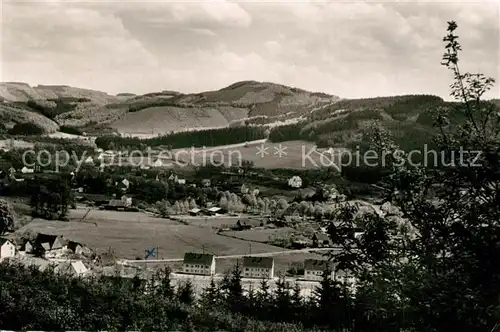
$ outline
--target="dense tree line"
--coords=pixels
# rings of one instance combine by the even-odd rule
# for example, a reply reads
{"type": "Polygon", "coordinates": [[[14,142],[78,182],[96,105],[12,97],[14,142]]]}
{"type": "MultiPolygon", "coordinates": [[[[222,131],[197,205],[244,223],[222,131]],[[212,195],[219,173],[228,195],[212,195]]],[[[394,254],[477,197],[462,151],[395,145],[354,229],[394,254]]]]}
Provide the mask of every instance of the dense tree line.
{"type": "Polygon", "coordinates": [[[105,149],[113,148],[114,149],[121,149],[125,148],[134,149],[142,149],[145,145],[151,147],[166,146],[172,149],[196,147],[204,147],[242,143],[249,141],[261,139],[265,137],[263,128],[253,127],[232,127],[230,128],[212,129],[206,130],[182,132],[146,139],[111,136],[106,136],[98,137],[95,142],[98,147],[105,149]]]}
{"type": "Polygon", "coordinates": [[[88,102],[91,100],[87,98],[65,97],[59,97],[61,98],[49,99],[46,101],[50,102],[55,103],[55,107],[35,100],[30,100],[25,103],[30,108],[42,114],[51,119],[53,119],[58,115],[72,111],[76,109],[76,103],[80,102],[88,102]]]}
{"type": "Polygon", "coordinates": [[[406,105],[405,107],[411,108],[416,107],[420,107],[421,103],[439,103],[439,101],[443,102],[443,99],[437,96],[431,95],[401,95],[399,96],[392,96],[368,98],[340,100],[329,106],[315,111],[308,117],[312,120],[324,120],[330,118],[334,112],[338,112],[341,110],[351,111],[361,109],[382,109],[401,108],[394,105],[406,105]]]}
{"type": "Polygon", "coordinates": [[[75,127],[69,126],[61,126],[60,129],[61,132],[73,135],[82,135],[83,133],[81,130],[75,127]]]}
{"type": "Polygon", "coordinates": [[[42,217],[46,219],[56,219],[63,220],[67,218],[68,209],[74,204],[74,198],[71,188],[71,184],[69,176],[63,176],[55,179],[47,179],[36,177],[29,183],[29,190],[31,195],[30,204],[32,211],[32,215],[36,217],[42,217]]]}
{"type": "Polygon", "coordinates": [[[24,136],[33,135],[41,135],[45,133],[45,132],[43,128],[33,123],[18,123],[14,125],[14,127],[9,130],[8,129],[8,134],[13,135],[20,135],[24,136]]]}
{"type": "Polygon", "coordinates": [[[149,279],[136,277],[129,279],[99,276],[82,279],[56,274],[49,268],[44,271],[3,262],[0,266],[0,282],[2,289],[0,300],[0,328],[14,330],[36,329],[41,330],[152,330],[212,331],[219,330],[242,331],[305,331],[338,330],[352,325],[347,318],[355,313],[355,307],[347,288],[325,276],[312,298],[308,299],[301,296],[299,286],[293,286],[281,278],[275,290],[271,290],[267,282],[263,280],[259,288],[244,292],[241,282],[241,270],[237,265],[219,282],[212,281],[199,297],[195,296],[192,284],[188,281],[173,287],[169,270],[159,271],[149,279]]]}
{"type": "Polygon", "coordinates": [[[25,166],[32,168],[37,168],[41,170],[47,170],[54,171],[54,170],[70,172],[75,169],[80,161],[94,154],[94,150],[91,146],[84,144],[80,144],[75,141],[59,139],[52,139],[47,141],[57,143],[35,143],[34,148],[13,148],[6,152],[1,152],[0,157],[3,162],[0,166],[0,170],[8,171],[8,168],[13,167],[18,170],[25,166]],[[58,164],[56,161],[58,154],[60,159],[58,164]]]}

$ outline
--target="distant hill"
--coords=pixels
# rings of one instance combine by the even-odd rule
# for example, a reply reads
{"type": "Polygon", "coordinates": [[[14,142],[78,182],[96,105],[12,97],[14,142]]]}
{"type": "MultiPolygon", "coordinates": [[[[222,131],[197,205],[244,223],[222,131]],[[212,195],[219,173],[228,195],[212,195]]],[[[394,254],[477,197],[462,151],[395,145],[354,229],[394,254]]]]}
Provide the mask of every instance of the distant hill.
{"type": "MultiPolygon", "coordinates": [[[[376,122],[391,133],[400,147],[405,150],[422,149],[426,143],[429,149],[433,146],[432,137],[436,134],[435,123],[438,111],[447,111],[447,117],[449,121],[449,130],[454,128],[465,121],[466,117],[459,103],[444,101],[441,97],[430,95],[405,95],[401,96],[341,100],[331,105],[316,109],[301,121],[293,124],[272,128],[268,140],[275,142],[280,142],[296,140],[314,141],[318,147],[344,147],[355,149],[363,144],[362,140],[363,132],[376,122]]],[[[490,101],[498,105],[498,101],[492,100],[490,101]]]]}
{"type": "MultiPolygon", "coordinates": [[[[104,135],[120,133],[125,136],[148,137],[174,132],[242,126],[266,126],[270,141],[277,142],[303,140],[314,142],[320,147],[353,147],[360,142],[363,131],[376,121],[393,133],[407,149],[427,142],[434,131],[433,124],[437,109],[448,109],[451,123],[456,124],[464,121],[464,114],[457,108],[457,104],[432,95],[411,95],[356,99],[345,99],[319,92],[312,92],[269,82],[241,81],[218,90],[192,94],[186,94],[167,90],[139,95],[124,93],[113,96],[103,92],[66,86],[40,86],[32,87],[27,84],[14,82],[0,83],[0,120],[9,127],[17,123],[33,122],[48,132],[58,131],[61,126],[96,135],[104,135]]],[[[499,99],[492,101],[498,105],[499,99]]]]}
{"type": "Polygon", "coordinates": [[[315,93],[274,83],[250,81],[242,81],[219,90],[193,94],[185,94],[168,90],[139,95],[123,93],[113,96],[103,92],[66,86],[40,86],[32,87],[24,83],[10,82],[0,83],[0,97],[4,101],[1,106],[3,116],[9,121],[18,122],[31,117],[27,116],[21,117],[12,115],[12,119],[7,119],[14,106],[36,116],[43,116],[47,119],[46,131],[55,131],[60,126],[78,127],[85,131],[98,134],[105,128],[127,135],[138,136],[164,134],[173,131],[181,131],[197,129],[226,127],[240,120],[257,117],[270,117],[270,121],[303,116],[320,106],[329,105],[341,98],[321,93],[315,93]]]}

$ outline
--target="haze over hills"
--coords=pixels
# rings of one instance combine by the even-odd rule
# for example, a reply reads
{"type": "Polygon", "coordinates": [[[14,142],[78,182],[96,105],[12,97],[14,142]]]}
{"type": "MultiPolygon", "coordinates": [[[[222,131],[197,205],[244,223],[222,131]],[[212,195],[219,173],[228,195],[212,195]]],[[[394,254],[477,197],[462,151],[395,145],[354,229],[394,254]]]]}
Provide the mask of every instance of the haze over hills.
{"type": "Polygon", "coordinates": [[[7,82],[0,84],[0,96],[4,101],[1,106],[0,115],[5,122],[33,122],[43,125],[45,130],[51,132],[57,130],[59,126],[79,127],[88,130],[108,128],[120,133],[134,136],[163,134],[168,132],[207,128],[227,127],[234,121],[255,117],[299,117],[308,113],[317,107],[330,104],[341,98],[323,93],[316,93],[267,82],[242,81],[219,90],[193,94],[184,94],[173,91],[164,91],[137,96],[133,94],[123,93],[114,96],[100,91],[64,86],[40,86],[32,87],[25,83],[7,82]]]}

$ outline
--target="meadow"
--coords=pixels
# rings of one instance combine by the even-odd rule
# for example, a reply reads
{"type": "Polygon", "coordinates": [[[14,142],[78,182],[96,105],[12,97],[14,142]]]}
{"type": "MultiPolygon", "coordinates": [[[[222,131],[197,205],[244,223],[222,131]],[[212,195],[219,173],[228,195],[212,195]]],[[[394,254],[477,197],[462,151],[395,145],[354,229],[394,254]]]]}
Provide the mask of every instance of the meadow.
{"type": "Polygon", "coordinates": [[[209,227],[182,224],[173,220],[158,218],[139,212],[125,212],[92,210],[83,221],[81,220],[87,209],[70,210],[69,216],[70,222],[35,219],[30,223],[20,228],[16,233],[20,234],[26,232],[57,234],[63,235],[64,238],[82,243],[99,252],[105,252],[111,248],[118,258],[133,259],[144,258],[146,249],[153,247],[158,248],[158,259],[169,259],[182,258],[185,252],[191,251],[211,253],[215,255],[239,255],[251,253],[257,253],[283,251],[284,249],[266,244],[254,243],[250,246],[248,241],[226,237],[218,234],[209,227]]]}
{"type": "Polygon", "coordinates": [[[283,228],[275,228],[277,229],[265,228],[248,230],[238,231],[225,231],[221,233],[222,235],[247,241],[250,241],[264,243],[269,241],[270,236],[285,236],[290,233],[294,230],[292,228],[285,227],[283,228]]]}
{"type": "MultiPolygon", "coordinates": [[[[331,162],[319,154],[325,152],[321,149],[317,149],[318,152],[314,152],[315,144],[304,141],[291,141],[280,143],[272,143],[268,141],[263,144],[250,144],[240,147],[220,147],[216,150],[212,149],[200,150],[193,156],[178,159],[185,161],[194,161],[195,164],[200,165],[211,162],[212,160],[216,163],[222,163],[227,166],[238,166],[242,160],[249,161],[257,168],[276,168],[299,169],[306,169],[317,168],[321,166],[330,166],[331,162]]],[[[335,157],[334,162],[339,158],[335,157]]]]}

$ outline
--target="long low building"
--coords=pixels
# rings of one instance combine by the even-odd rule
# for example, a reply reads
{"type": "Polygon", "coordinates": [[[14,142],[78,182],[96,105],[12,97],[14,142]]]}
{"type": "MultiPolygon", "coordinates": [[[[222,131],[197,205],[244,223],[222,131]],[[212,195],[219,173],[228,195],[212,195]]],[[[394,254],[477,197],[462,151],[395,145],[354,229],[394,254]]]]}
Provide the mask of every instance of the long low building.
{"type": "Polygon", "coordinates": [[[304,262],[304,279],[313,281],[318,280],[322,280],[324,272],[328,270],[331,278],[334,279],[334,270],[329,261],[325,260],[306,259],[304,262]]]}
{"type": "Polygon", "coordinates": [[[250,278],[265,278],[272,279],[274,276],[274,257],[252,257],[248,256],[243,258],[243,276],[250,278]]]}

